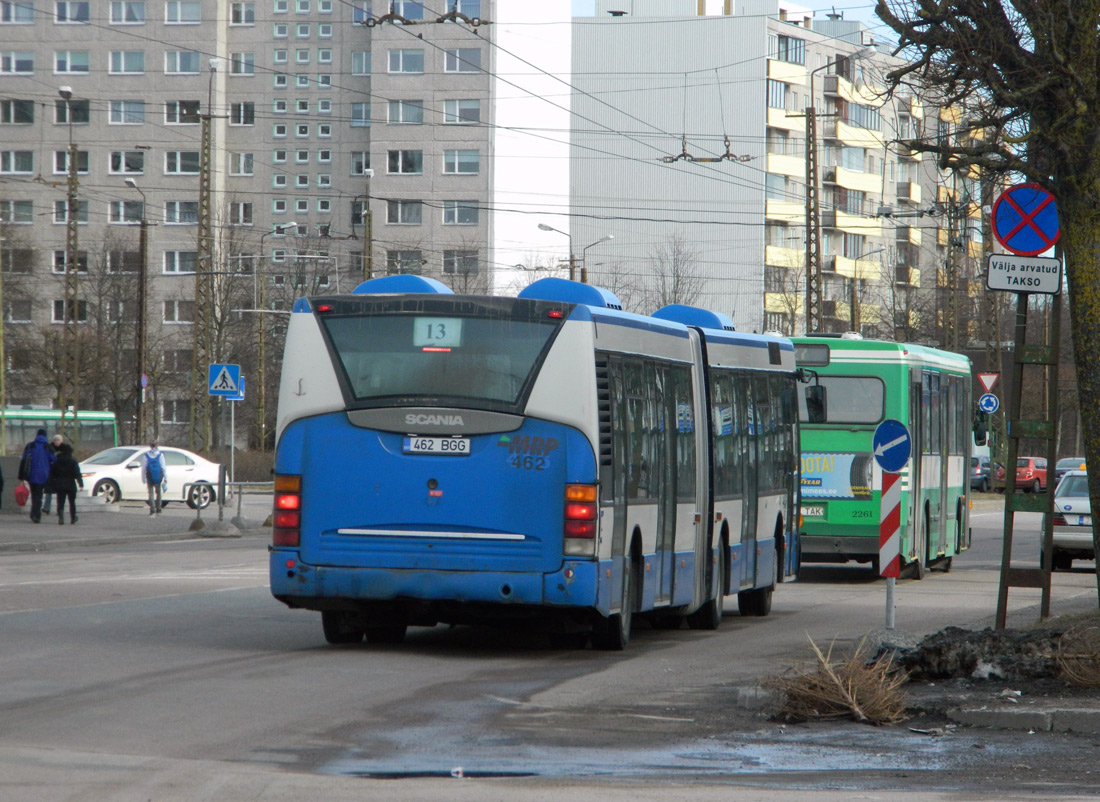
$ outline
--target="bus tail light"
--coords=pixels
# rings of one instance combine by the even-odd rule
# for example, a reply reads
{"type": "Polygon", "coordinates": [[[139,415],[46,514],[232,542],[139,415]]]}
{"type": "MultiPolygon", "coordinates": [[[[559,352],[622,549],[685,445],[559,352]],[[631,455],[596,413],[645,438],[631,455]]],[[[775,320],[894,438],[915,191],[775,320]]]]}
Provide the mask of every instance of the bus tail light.
{"type": "Polygon", "coordinates": [[[570,484],[565,486],[564,501],[564,522],[563,526],[564,544],[563,551],[566,556],[577,557],[594,557],[596,552],[596,536],[598,509],[596,485],[586,484],[570,484]]]}
{"type": "Polygon", "coordinates": [[[280,475],[276,474],[274,483],[273,518],[273,547],[297,547],[300,543],[301,519],[301,475],[280,475]]]}

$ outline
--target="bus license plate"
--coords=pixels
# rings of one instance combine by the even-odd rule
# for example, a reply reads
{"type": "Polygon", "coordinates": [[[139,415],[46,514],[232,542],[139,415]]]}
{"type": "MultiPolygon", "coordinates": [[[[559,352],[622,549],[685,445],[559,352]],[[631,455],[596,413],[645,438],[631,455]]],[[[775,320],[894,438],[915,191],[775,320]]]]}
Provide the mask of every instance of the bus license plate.
{"type": "Polygon", "coordinates": [[[802,516],[807,517],[825,517],[825,507],[822,505],[817,505],[805,506],[805,505],[801,507],[802,516]]]}
{"type": "Polygon", "coordinates": [[[444,438],[426,437],[404,437],[403,453],[410,454],[448,455],[466,456],[470,454],[470,440],[465,437],[448,437],[444,438]]]}

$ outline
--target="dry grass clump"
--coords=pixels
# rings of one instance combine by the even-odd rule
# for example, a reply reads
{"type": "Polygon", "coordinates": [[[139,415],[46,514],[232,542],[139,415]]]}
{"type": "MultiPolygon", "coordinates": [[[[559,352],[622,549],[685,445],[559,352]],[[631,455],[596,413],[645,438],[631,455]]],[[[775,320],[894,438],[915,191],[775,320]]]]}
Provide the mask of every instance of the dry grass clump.
{"type": "Polygon", "coordinates": [[[824,655],[812,639],[808,639],[816,657],[816,662],[790,669],[782,675],[765,681],[765,685],[780,695],[779,717],[792,721],[815,721],[845,719],[876,725],[896,723],[905,719],[905,696],[900,687],[909,679],[906,672],[895,670],[888,659],[870,663],[865,645],[862,641],[852,654],[833,660],[833,643],[824,655]]]}
{"type": "Polygon", "coordinates": [[[1100,687],[1100,624],[1093,622],[1085,622],[1068,628],[1059,638],[1057,652],[1055,656],[1063,674],[1074,684],[1087,687],[1100,687]]]}

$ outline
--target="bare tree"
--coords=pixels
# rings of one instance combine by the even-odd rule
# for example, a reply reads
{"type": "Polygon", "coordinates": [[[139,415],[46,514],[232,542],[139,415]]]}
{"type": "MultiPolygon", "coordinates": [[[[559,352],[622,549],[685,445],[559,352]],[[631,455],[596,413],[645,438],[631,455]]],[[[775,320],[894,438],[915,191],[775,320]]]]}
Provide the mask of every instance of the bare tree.
{"type": "Polygon", "coordinates": [[[646,305],[649,312],[670,304],[695,304],[701,296],[705,281],[698,268],[697,252],[682,232],[672,233],[663,243],[654,247],[648,259],[651,274],[646,284],[646,305]]]}

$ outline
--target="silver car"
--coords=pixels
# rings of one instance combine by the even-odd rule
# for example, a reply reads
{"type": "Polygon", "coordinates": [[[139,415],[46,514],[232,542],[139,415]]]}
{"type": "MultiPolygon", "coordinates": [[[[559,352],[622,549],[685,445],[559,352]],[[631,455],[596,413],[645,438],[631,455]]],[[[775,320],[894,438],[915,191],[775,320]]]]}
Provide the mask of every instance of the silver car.
{"type": "Polygon", "coordinates": [[[1093,531],[1087,472],[1073,469],[1065,474],[1055,490],[1054,503],[1052,570],[1069,570],[1074,559],[1094,559],[1093,540],[1093,531]]]}

